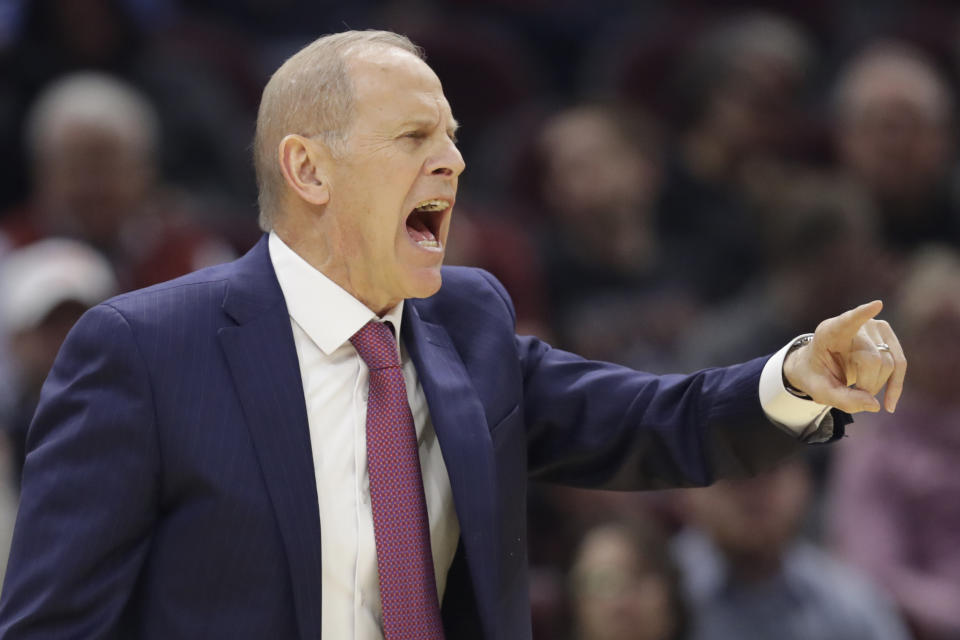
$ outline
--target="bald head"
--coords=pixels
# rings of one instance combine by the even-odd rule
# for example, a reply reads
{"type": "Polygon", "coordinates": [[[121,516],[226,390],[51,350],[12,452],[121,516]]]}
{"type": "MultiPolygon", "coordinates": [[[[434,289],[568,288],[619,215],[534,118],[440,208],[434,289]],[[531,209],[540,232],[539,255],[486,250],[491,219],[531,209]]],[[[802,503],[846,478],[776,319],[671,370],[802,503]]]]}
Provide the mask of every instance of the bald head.
{"type": "Polygon", "coordinates": [[[258,113],[254,146],[254,159],[259,192],[260,224],[264,230],[270,230],[281,208],[285,186],[278,158],[278,148],[283,137],[289,134],[320,137],[334,155],[342,148],[351,122],[354,104],[354,90],[349,71],[349,61],[355,56],[372,48],[398,48],[423,59],[423,51],[404,36],[392,32],[369,30],[338,33],[319,38],[289,58],[272,76],[264,89],[258,113]]]}
{"type": "Polygon", "coordinates": [[[884,42],[871,46],[851,61],[840,75],[834,98],[837,115],[841,121],[856,120],[875,104],[899,100],[911,106],[922,117],[932,122],[941,122],[949,118],[953,105],[949,87],[932,62],[920,51],[904,43],[884,42]]]}

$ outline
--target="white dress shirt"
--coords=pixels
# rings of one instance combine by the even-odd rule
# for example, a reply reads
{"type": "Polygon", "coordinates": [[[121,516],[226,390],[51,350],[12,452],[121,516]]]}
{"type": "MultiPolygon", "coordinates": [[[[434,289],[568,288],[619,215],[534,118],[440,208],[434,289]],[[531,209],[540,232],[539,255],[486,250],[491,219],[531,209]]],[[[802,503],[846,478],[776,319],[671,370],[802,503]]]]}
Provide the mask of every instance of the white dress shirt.
{"type": "MultiPolygon", "coordinates": [[[[323,639],[383,640],[375,541],[366,452],[366,428],[368,369],[348,339],[367,322],[378,318],[373,312],[309,264],[271,232],[268,249],[290,315],[305,397],[318,496],[321,532],[322,592],[321,613],[323,639]]],[[[438,594],[442,601],[447,574],[456,551],[460,532],[448,475],[413,362],[400,342],[400,354],[409,402],[416,428],[438,594]]],[[[380,319],[391,322],[400,336],[403,302],[380,319]]]]}
{"type": "MultiPolygon", "coordinates": [[[[290,316],[305,398],[317,488],[321,526],[322,596],[322,637],[336,639],[383,640],[374,532],[366,454],[366,418],[369,371],[348,339],[367,322],[378,318],[372,311],[296,254],[274,233],[269,234],[269,252],[290,316]]],[[[391,322],[395,329],[409,402],[416,427],[438,593],[441,600],[460,534],[449,478],[415,367],[400,340],[403,301],[379,320],[391,322]]],[[[759,396],[769,419],[799,435],[814,423],[819,424],[828,408],[790,394],[783,386],[781,371],[788,345],[768,361],[761,376],[759,396]]]]}
{"type": "MultiPolygon", "coordinates": [[[[799,436],[807,436],[819,426],[828,415],[830,407],[794,395],[785,389],[783,382],[783,364],[787,353],[794,340],[777,351],[767,362],[761,374],[759,394],[762,407],[769,419],[799,436]]],[[[832,420],[829,429],[824,425],[824,431],[830,431],[816,441],[829,439],[832,434],[832,420]]]]}

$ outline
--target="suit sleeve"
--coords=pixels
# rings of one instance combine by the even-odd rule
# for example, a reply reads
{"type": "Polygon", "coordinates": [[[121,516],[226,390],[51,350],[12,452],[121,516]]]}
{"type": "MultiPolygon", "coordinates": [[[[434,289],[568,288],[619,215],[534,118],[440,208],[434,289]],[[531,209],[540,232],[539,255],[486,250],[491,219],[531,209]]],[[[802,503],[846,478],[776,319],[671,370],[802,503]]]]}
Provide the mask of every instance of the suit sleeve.
{"type": "MultiPolygon", "coordinates": [[[[522,372],[524,421],[527,431],[528,470],[533,478],[577,486],[616,489],[645,489],[707,485],[721,477],[753,475],[804,447],[802,443],[767,420],[759,401],[759,380],[767,356],[730,367],[708,369],[688,375],[654,375],[612,364],[585,360],[577,355],[553,348],[535,337],[516,337],[516,346],[522,372]]],[[[504,289],[491,277],[487,277],[512,315],[512,305],[504,289]]]]}
{"type": "Polygon", "coordinates": [[[127,321],[113,308],[102,304],[86,313],[70,333],[45,384],[38,410],[28,433],[21,502],[14,533],[11,554],[0,603],[0,637],[5,639],[66,637],[105,638],[115,637],[117,624],[144,562],[157,512],[159,456],[152,397],[146,368],[127,321]]]}

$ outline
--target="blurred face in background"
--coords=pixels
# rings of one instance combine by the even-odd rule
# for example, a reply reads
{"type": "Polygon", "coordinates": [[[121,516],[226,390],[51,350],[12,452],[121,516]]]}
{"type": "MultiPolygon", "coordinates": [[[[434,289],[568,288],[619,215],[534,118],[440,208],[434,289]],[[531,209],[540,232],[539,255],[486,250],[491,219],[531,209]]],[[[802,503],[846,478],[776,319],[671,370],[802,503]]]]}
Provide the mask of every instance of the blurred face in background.
{"type": "Polygon", "coordinates": [[[720,85],[710,97],[704,125],[724,139],[724,148],[737,159],[778,155],[792,145],[797,115],[794,106],[803,78],[796,69],[776,59],[759,55],[744,55],[732,63],[728,80],[720,85]]]}
{"type": "Polygon", "coordinates": [[[541,187],[542,199],[563,226],[565,231],[590,253],[599,253],[598,260],[628,264],[633,260],[642,259],[649,249],[646,245],[650,238],[647,226],[661,186],[662,172],[653,150],[641,150],[604,109],[586,107],[568,110],[549,121],[541,134],[541,152],[546,169],[541,187]]]}
{"type": "Polygon", "coordinates": [[[747,10],[720,21],[700,35],[688,52],[677,87],[686,95],[680,111],[686,111],[689,129],[686,133],[685,152],[687,163],[696,176],[713,181],[739,180],[741,171],[753,172],[756,163],[765,165],[804,145],[804,121],[799,108],[808,73],[813,63],[814,47],[801,25],[789,19],[763,11],[747,10]]]}
{"type": "Polygon", "coordinates": [[[881,200],[897,203],[924,199],[949,171],[954,154],[953,130],[950,115],[950,100],[946,87],[931,69],[914,60],[889,56],[864,63],[850,74],[841,88],[840,120],[837,140],[842,163],[881,200]]]}
{"type": "Polygon", "coordinates": [[[588,213],[601,214],[605,211],[636,208],[652,201],[656,194],[658,179],[656,167],[644,157],[618,129],[616,125],[599,109],[581,108],[565,112],[549,122],[542,135],[543,153],[547,167],[543,188],[544,199],[557,213],[569,218],[585,217],[588,213]]]}
{"type": "Polygon", "coordinates": [[[954,293],[954,299],[945,299],[929,311],[918,323],[918,331],[905,340],[905,348],[910,355],[911,387],[922,390],[925,395],[936,400],[942,406],[960,406],[956,382],[960,372],[960,301],[956,297],[960,294],[954,293]]]}
{"type": "Polygon", "coordinates": [[[673,636],[678,626],[676,612],[668,580],[655,568],[658,564],[642,556],[639,542],[630,538],[624,531],[614,527],[601,527],[590,532],[584,540],[577,555],[572,573],[572,586],[578,640],[665,640],[673,636]]]}
{"type": "Polygon", "coordinates": [[[724,480],[708,488],[692,490],[686,495],[692,523],[706,533],[727,557],[734,561],[775,561],[789,545],[798,531],[807,508],[811,490],[809,473],[803,461],[791,461],[769,472],[755,478],[739,480],[724,480]]]}
{"type": "Polygon", "coordinates": [[[905,352],[909,354],[910,382],[911,393],[919,394],[919,403],[932,406],[947,407],[960,406],[960,396],[957,392],[957,380],[960,375],[960,265],[960,254],[950,249],[940,248],[921,251],[915,259],[911,269],[901,284],[901,293],[897,305],[897,324],[905,352]]]}
{"type": "Polygon", "coordinates": [[[49,135],[42,149],[38,151],[34,176],[34,192],[44,214],[56,231],[80,237],[100,247],[111,245],[126,220],[143,207],[153,181],[153,171],[148,152],[138,140],[108,126],[99,126],[91,123],[65,122],[49,135]]]}

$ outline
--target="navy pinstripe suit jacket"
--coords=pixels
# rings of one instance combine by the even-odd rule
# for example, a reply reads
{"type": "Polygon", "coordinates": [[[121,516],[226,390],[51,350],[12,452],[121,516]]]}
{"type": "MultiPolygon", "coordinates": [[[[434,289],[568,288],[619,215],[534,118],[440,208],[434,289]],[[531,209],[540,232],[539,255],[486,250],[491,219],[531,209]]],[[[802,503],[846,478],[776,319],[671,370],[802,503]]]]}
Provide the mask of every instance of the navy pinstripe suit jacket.
{"type": "MultiPolygon", "coordinates": [[[[21,505],[0,606],[0,638],[315,639],[320,638],[321,528],[305,406],[290,321],[264,239],[242,259],[114,299],[89,311],[71,332],[48,379],[28,439],[21,505]]],[[[449,638],[527,638],[530,634],[525,528],[527,479],[534,477],[582,486],[645,488],[709,483],[719,475],[748,472],[800,446],[765,420],[756,395],[763,359],[686,376],[656,376],[578,358],[533,338],[515,337],[513,307],[501,286],[489,274],[473,269],[446,268],[440,293],[405,305],[404,339],[419,373],[449,474],[462,534],[442,607],[449,638]]]]}

